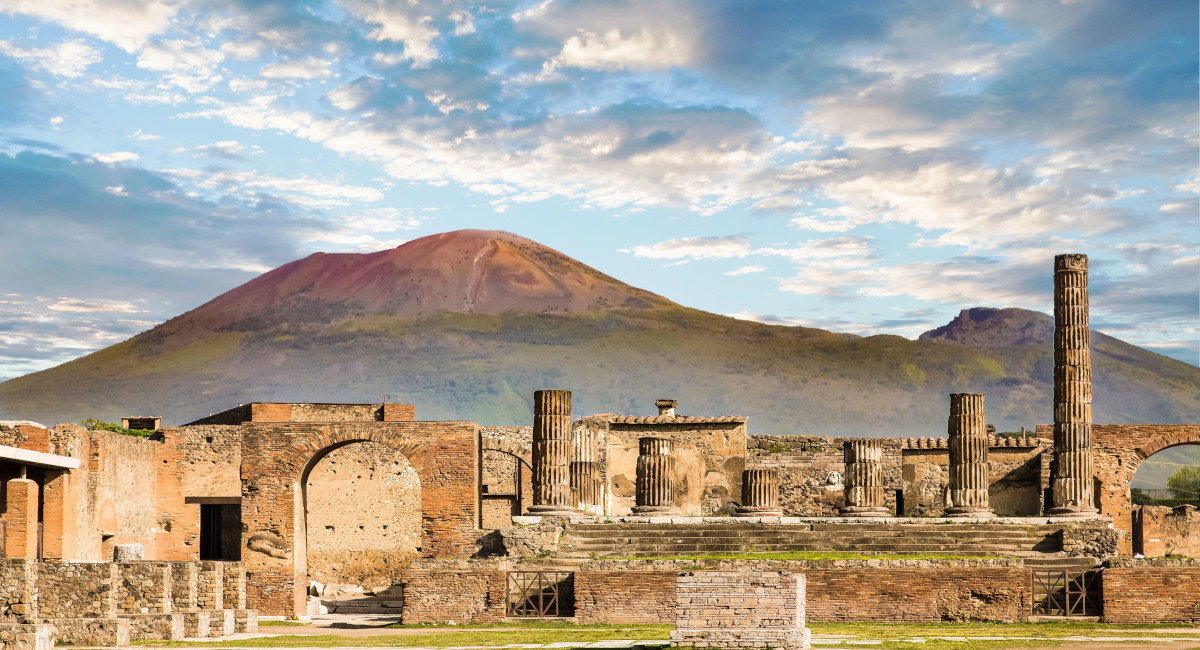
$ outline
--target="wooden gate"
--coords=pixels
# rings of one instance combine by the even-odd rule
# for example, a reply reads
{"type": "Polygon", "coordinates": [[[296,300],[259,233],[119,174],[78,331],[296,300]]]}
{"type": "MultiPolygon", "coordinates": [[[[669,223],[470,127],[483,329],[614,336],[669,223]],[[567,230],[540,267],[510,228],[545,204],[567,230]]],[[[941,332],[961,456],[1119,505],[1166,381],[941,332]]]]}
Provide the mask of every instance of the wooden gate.
{"type": "Polygon", "coordinates": [[[574,615],[574,605],[573,572],[537,571],[514,571],[507,574],[506,615],[510,617],[570,617],[574,615]]]}
{"type": "Polygon", "coordinates": [[[1033,614],[1037,615],[1070,617],[1093,616],[1102,616],[1101,570],[1065,571],[1035,571],[1033,573],[1033,614]]]}

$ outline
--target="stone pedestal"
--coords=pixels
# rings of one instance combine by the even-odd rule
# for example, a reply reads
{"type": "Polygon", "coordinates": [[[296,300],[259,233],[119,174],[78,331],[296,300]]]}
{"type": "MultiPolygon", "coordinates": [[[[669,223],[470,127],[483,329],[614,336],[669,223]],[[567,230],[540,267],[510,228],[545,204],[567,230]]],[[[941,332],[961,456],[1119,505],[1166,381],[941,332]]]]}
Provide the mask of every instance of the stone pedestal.
{"type": "Polygon", "coordinates": [[[890,515],[885,503],[882,481],[882,442],[878,439],[853,439],[844,441],[845,480],[845,505],[838,510],[841,515],[851,517],[885,517],[890,515]]]}
{"type": "Polygon", "coordinates": [[[1087,257],[1079,253],[1055,256],[1054,293],[1055,327],[1054,340],[1054,458],[1051,476],[1052,506],[1048,514],[1055,516],[1088,516],[1097,512],[1093,502],[1091,382],[1087,257]]]}
{"type": "Polygon", "coordinates": [[[949,489],[950,505],[945,512],[946,517],[994,517],[988,502],[989,475],[988,452],[990,441],[987,428],[984,404],[985,394],[959,393],[950,395],[950,413],[948,421],[949,462],[949,489]]]}
{"type": "Polygon", "coordinates": [[[783,516],[778,504],[778,490],[777,471],[773,469],[760,468],[743,470],[742,477],[741,505],[736,509],[735,516],[744,517],[783,516]]]}
{"type": "Polygon", "coordinates": [[[571,436],[571,392],[564,390],[542,390],[534,392],[534,410],[532,452],[532,504],[527,512],[532,515],[566,516],[574,514],[570,482],[571,436]]]}
{"type": "Polygon", "coordinates": [[[674,465],[673,444],[671,440],[664,438],[645,437],[639,439],[639,455],[636,467],[636,483],[635,487],[636,505],[631,509],[634,515],[673,515],[678,513],[674,500],[674,465]]]}
{"type": "Polygon", "coordinates": [[[806,576],[781,572],[740,571],[736,572],[697,571],[678,574],[676,578],[676,629],[670,633],[671,646],[705,648],[778,648],[792,650],[806,650],[811,647],[811,632],[806,626],[806,576]]]}

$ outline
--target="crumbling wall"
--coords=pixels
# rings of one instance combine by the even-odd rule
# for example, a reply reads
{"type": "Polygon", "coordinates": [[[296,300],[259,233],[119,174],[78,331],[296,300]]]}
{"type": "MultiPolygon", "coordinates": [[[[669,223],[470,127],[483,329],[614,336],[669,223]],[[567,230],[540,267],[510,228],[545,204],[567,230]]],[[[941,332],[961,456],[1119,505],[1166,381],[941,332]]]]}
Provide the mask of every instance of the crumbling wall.
{"type": "MultiPolygon", "coordinates": [[[[838,508],[844,505],[844,479],[845,467],[843,445],[846,438],[822,436],[799,436],[753,435],[747,440],[748,466],[755,468],[774,468],[778,471],[780,505],[785,515],[810,517],[836,516],[838,508]]],[[[901,443],[899,439],[885,439],[883,444],[882,479],[887,507],[894,512],[896,507],[896,490],[901,489],[901,443]]]]}
{"type": "Polygon", "coordinates": [[[1108,561],[1102,573],[1103,618],[1105,622],[1122,624],[1189,623],[1200,623],[1200,591],[1196,588],[1200,583],[1200,560],[1143,559],[1121,558],[1108,561]]]}
{"type": "Polygon", "coordinates": [[[401,581],[404,585],[404,603],[401,620],[406,624],[431,623],[453,623],[458,624],[503,622],[506,611],[506,576],[505,565],[485,562],[462,562],[446,568],[408,568],[401,573],[401,581]]]}
{"type": "Polygon", "coordinates": [[[674,445],[675,465],[675,505],[684,516],[732,515],[740,500],[741,474],[745,466],[746,434],[745,419],[736,417],[640,416],[597,417],[593,418],[607,421],[605,464],[600,469],[606,473],[609,505],[604,514],[617,516],[628,515],[635,504],[636,466],[639,451],[637,439],[648,436],[672,439],[674,445]]]}
{"type": "Polygon", "coordinates": [[[306,500],[307,510],[308,576],[313,580],[328,584],[354,584],[370,588],[393,585],[399,573],[416,555],[421,539],[420,482],[415,469],[404,455],[385,445],[372,442],[360,442],[335,449],[317,463],[308,476],[306,500]]]}
{"type": "Polygon", "coordinates": [[[1140,506],[1135,513],[1134,521],[1135,529],[1134,533],[1141,543],[1141,547],[1134,549],[1147,557],[1160,557],[1166,555],[1178,555],[1190,557],[1200,557],[1200,511],[1192,506],[1185,505],[1174,508],[1163,506],[1140,506]]]}
{"type": "Polygon", "coordinates": [[[482,528],[494,530],[511,524],[511,515],[524,513],[532,503],[532,426],[489,426],[481,428],[481,484],[482,528]]]}

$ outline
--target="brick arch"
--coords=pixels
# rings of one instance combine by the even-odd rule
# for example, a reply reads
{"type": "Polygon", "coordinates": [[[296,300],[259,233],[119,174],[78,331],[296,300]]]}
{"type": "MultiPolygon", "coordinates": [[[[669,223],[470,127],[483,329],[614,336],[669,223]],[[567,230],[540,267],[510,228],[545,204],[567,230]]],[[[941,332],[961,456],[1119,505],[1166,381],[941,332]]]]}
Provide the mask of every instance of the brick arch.
{"type": "Polygon", "coordinates": [[[334,449],[358,442],[375,442],[389,447],[404,455],[416,471],[421,485],[422,557],[467,557],[474,553],[479,535],[479,426],[469,422],[343,422],[339,423],[254,423],[242,427],[242,481],[243,559],[249,579],[248,605],[267,615],[304,615],[306,603],[306,551],[303,540],[304,510],[302,481],[315,464],[334,449]]]}
{"type": "Polygon", "coordinates": [[[531,468],[532,464],[532,450],[531,445],[527,445],[520,442],[509,439],[484,438],[481,445],[481,452],[486,451],[495,451],[505,453],[515,457],[526,466],[531,468]]]}
{"type": "Polygon", "coordinates": [[[1143,461],[1152,455],[1170,447],[1186,444],[1200,444],[1200,430],[1181,429],[1159,436],[1147,441],[1136,449],[1143,461]]]}

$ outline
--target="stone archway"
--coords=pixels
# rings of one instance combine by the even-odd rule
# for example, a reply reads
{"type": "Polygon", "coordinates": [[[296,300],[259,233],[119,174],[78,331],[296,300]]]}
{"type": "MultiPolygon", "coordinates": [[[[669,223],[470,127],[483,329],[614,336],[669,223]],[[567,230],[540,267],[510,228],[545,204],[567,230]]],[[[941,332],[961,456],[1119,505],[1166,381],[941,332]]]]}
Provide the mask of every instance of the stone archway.
{"type": "Polygon", "coordinates": [[[346,422],[342,423],[250,423],[242,428],[242,557],[247,571],[248,605],[266,615],[305,615],[306,551],[304,536],[305,516],[302,482],[321,459],[335,449],[357,442],[375,442],[402,453],[416,470],[421,486],[421,536],[420,553],[422,557],[468,557],[474,552],[479,535],[479,425],[468,422],[346,422]]]}
{"type": "Polygon", "coordinates": [[[1166,448],[1184,444],[1200,444],[1200,424],[1152,425],[1129,424],[1125,425],[1099,424],[1093,426],[1093,472],[1100,485],[1098,497],[1101,515],[1113,519],[1114,527],[1125,532],[1120,544],[1120,551],[1124,554],[1132,554],[1132,501],[1129,489],[1135,472],[1148,457],[1166,448]]]}

